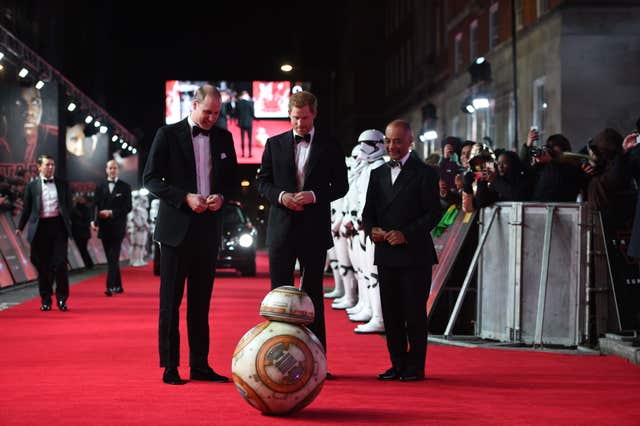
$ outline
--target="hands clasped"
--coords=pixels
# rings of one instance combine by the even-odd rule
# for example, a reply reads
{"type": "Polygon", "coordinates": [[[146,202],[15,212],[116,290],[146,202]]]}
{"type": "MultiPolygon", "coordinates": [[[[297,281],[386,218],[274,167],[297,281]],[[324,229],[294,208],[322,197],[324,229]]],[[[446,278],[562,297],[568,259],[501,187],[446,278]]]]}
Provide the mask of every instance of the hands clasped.
{"type": "Polygon", "coordinates": [[[289,209],[295,211],[300,211],[304,210],[304,205],[310,204],[314,202],[314,197],[312,191],[303,191],[295,193],[289,193],[285,192],[282,196],[282,204],[289,209]]]}
{"type": "Polygon", "coordinates": [[[216,194],[209,195],[205,198],[203,195],[190,193],[186,196],[185,200],[190,209],[196,213],[201,213],[207,210],[213,211],[217,211],[222,207],[223,203],[223,199],[220,195],[216,194]]]}
{"type": "Polygon", "coordinates": [[[371,236],[374,242],[380,242],[385,241],[392,246],[408,243],[404,235],[401,231],[394,230],[390,231],[386,231],[378,227],[373,227],[372,230],[371,236]]]}

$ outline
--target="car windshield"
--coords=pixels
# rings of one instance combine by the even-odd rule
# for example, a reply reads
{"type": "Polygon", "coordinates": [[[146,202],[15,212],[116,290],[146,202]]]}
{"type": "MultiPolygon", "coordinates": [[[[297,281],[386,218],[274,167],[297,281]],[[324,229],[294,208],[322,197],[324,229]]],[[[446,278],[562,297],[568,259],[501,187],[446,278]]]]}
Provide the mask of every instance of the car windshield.
{"type": "Polygon", "coordinates": [[[229,228],[234,227],[245,224],[246,221],[243,213],[238,206],[229,204],[225,204],[223,211],[223,220],[224,226],[229,228]]]}

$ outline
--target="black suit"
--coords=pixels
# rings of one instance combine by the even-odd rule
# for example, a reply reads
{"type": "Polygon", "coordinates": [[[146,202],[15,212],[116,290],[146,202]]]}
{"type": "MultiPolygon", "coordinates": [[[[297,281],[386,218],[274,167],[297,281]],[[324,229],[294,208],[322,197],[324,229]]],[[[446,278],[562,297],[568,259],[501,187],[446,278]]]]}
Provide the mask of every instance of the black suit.
{"type": "Polygon", "coordinates": [[[441,212],[439,201],[438,176],[436,171],[423,163],[413,155],[409,156],[394,184],[391,179],[391,168],[387,166],[379,167],[371,172],[363,218],[365,230],[370,236],[372,228],[379,227],[386,231],[397,230],[402,232],[408,242],[394,247],[385,241],[375,243],[375,263],[378,267],[382,306],[388,348],[393,367],[401,374],[424,375],[427,343],[427,328],[426,303],[430,290],[432,265],[438,261],[430,232],[439,221],[441,212]]]}
{"type": "Polygon", "coordinates": [[[70,213],[72,204],[70,191],[67,183],[56,177],[54,184],[56,189],[59,215],[52,218],[41,218],[42,190],[43,182],[41,178],[37,178],[27,184],[24,195],[24,206],[17,228],[22,231],[28,223],[27,238],[31,245],[31,260],[38,271],[39,291],[43,303],[50,305],[53,291],[53,282],[56,281],[56,298],[58,303],[65,302],[69,294],[69,287],[67,263],[67,257],[68,239],[71,234],[71,226],[70,213]]]}
{"type": "Polygon", "coordinates": [[[127,215],[132,210],[131,189],[130,184],[118,179],[113,185],[113,189],[110,193],[109,186],[109,182],[105,181],[96,188],[95,197],[95,210],[94,223],[99,227],[98,236],[102,241],[108,264],[108,271],[106,283],[107,290],[122,289],[122,285],[119,261],[122,242],[126,233],[127,215]],[[101,218],[98,213],[102,210],[112,210],[112,216],[108,218],[101,218]]]}
{"type": "Polygon", "coordinates": [[[267,233],[271,282],[272,288],[284,285],[293,285],[295,261],[299,260],[302,272],[301,289],[309,295],[313,302],[315,310],[315,320],[309,327],[326,347],[326,343],[322,281],[326,252],[333,244],[330,228],[330,202],[344,196],[348,189],[347,173],[344,157],[338,144],[331,139],[323,139],[321,132],[316,132],[310,145],[302,191],[314,191],[317,203],[305,205],[303,211],[292,211],[279,203],[279,197],[282,191],[293,193],[298,191],[297,187],[294,140],[292,130],[267,140],[258,177],[258,190],[271,204],[269,215],[267,233]]]}
{"type": "MultiPolygon", "coordinates": [[[[161,244],[161,270],[159,336],[160,366],[170,368],[177,367],[179,363],[179,309],[184,290],[184,281],[188,278],[187,316],[191,367],[203,368],[207,366],[209,347],[209,309],[222,226],[221,210],[214,212],[208,210],[196,215],[184,201],[187,193],[198,193],[194,149],[188,121],[184,119],[178,123],[160,128],[155,136],[143,174],[144,186],[161,200],[153,238],[161,244]]],[[[225,201],[233,198],[238,188],[236,174],[237,162],[232,137],[228,131],[213,126],[209,138],[211,165],[210,194],[223,194],[225,201]]]]}

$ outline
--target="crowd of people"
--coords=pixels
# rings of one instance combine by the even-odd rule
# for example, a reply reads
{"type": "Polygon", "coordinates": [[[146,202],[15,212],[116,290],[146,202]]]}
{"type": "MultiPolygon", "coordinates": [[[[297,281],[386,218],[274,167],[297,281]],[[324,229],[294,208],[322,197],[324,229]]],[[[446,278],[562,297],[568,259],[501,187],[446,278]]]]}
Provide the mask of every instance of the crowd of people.
{"type": "Polygon", "coordinates": [[[594,209],[600,210],[613,206],[627,206],[632,212],[637,186],[634,179],[639,176],[640,151],[636,149],[638,133],[634,132],[624,137],[614,129],[606,128],[593,137],[586,146],[575,152],[567,136],[560,134],[551,135],[542,143],[539,132],[535,129],[530,130],[518,153],[501,149],[493,150],[488,143],[461,140],[455,137],[447,137],[442,142],[442,153],[428,157],[426,162],[439,171],[439,188],[441,204],[446,208],[453,204],[468,212],[502,201],[567,202],[585,202],[594,209]]]}

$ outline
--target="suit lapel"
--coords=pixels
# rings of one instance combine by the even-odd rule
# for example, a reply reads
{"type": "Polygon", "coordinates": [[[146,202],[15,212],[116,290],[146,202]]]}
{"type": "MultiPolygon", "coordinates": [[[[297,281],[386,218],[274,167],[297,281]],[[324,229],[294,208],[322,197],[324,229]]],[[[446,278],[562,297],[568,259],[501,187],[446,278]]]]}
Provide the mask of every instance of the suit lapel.
{"type": "Polygon", "coordinates": [[[42,197],[42,182],[41,178],[37,178],[34,182],[34,192],[33,190],[35,200],[34,205],[34,211],[38,212],[38,215],[41,209],[42,197]]]}
{"type": "Polygon", "coordinates": [[[296,170],[295,151],[295,147],[293,135],[293,131],[288,131],[284,136],[280,145],[281,152],[280,153],[281,158],[287,158],[291,159],[285,163],[288,164],[288,179],[292,186],[294,190],[297,186],[296,170]]]}
{"type": "Polygon", "coordinates": [[[193,145],[193,141],[190,133],[190,129],[187,118],[181,122],[181,125],[178,131],[178,139],[181,145],[182,150],[186,160],[186,170],[192,171],[192,180],[193,188],[197,188],[197,183],[195,157],[193,145]]]}
{"type": "MultiPolygon", "coordinates": [[[[391,189],[388,200],[388,203],[391,203],[406,186],[412,179],[415,175],[416,171],[414,167],[413,160],[410,155],[397,178],[395,182],[391,187],[391,189]]],[[[391,183],[390,175],[391,171],[389,167],[389,178],[388,182],[391,183]]]]}
{"type": "Polygon", "coordinates": [[[310,147],[309,157],[308,158],[305,169],[305,183],[307,180],[307,178],[313,169],[319,162],[320,158],[322,158],[322,153],[326,146],[320,142],[322,140],[317,137],[318,133],[316,132],[310,147]]]}

